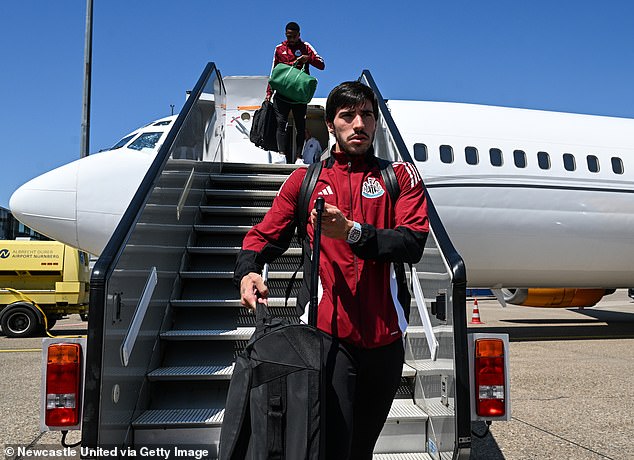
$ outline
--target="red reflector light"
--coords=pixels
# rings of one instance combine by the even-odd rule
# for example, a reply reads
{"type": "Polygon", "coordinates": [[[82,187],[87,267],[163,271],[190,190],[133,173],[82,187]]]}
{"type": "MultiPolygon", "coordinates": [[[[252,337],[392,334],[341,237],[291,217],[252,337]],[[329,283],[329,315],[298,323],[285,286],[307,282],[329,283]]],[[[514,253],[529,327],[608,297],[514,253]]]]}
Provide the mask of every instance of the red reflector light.
{"type": "Polygon", "coordinates": [[[505,416],[505,378],[504,345],[502,339],[476,339],[475,344],[475,354],[476,412],[477,416],[494,417],[505,416]]]}
{"type": "Polygon", "coordinates": [[[46,403],[45,424],[50,427],[61,427],[78,425],[79,420],[81,354],[81,348],[79,344],[73,343],[56,343],[49,346],[48,350],[46,376],[46,403]]]}

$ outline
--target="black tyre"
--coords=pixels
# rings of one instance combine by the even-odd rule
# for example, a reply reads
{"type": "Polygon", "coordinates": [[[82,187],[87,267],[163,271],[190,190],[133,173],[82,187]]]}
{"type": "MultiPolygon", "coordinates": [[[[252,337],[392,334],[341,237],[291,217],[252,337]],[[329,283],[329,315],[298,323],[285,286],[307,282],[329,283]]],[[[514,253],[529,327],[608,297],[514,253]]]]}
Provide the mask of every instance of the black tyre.
{"type": "Polygon", "coordinates": [[[47,322],[48,328],[49,330],[53,328],[55,325],[57,321],[57,318],[53,317],[47,316],[47,322]]]}
{"type": "Polygon", "coordinates": [[[8,311],[3,312],[2,321],[1,325],[4,333],[8,337],[29,337],[37,334],[39,323],[35,314],[30,308],[22,306],[14,306],[16,307],[7,306],[8,311]]]}

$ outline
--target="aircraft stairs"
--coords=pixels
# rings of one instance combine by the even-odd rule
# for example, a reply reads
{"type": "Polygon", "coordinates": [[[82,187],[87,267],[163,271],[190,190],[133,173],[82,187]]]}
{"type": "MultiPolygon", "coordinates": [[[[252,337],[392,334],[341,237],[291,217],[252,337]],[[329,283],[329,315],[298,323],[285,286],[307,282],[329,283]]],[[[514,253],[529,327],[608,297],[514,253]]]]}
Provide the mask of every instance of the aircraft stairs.
{"type": "MultiPolygon", "coordinates": [[[[108,246],[104,252],[110,263],[105,269],[98,261],[96,272],[108,272],[103,281],[92,276],[91,304],[101,301],[100,313],[91,316],[89,326],[87,388],[99,388],[86,396],[82,445],[177,447],[185,449],[208,449],[215,459],[233,363],[254,331],[255,316],[240,304],[238,290],[232,285],[233,267],[244,236],[250,227],[259,222],[270,207],[280,185],[297,166],[198,162],[169,158],[162,166],[133,222],[134,229],[119,237],[127,242],[121,247],[108,246]]],[[[413,299],[406,341],[406,357],[400,386],[375,450],[375,460],[402,460],[467,458],[470,442],[456,433],[465,431],[457,421],[457,407],[464,408],[464,369],[458,355],[463,341],[453,324],[467,321],[453,313],[464,308],[464,285],[452,285],[451,263],[439,245],[443,233],[433,227],[421,262],[416,265],[431,329],[439,347],[434,360],[418,307],[413,299]]],[[[295,237],[286,253],[271,264],[269,275],[269,305],[273,314],[296,322],[295,297],[301,283],[301,269],[285,308],[285,290],[295,269],[300,265],[301,250],[295,237]]],[[[389,145],[393,129],[386,126],[376,139],[389,145]]]]}

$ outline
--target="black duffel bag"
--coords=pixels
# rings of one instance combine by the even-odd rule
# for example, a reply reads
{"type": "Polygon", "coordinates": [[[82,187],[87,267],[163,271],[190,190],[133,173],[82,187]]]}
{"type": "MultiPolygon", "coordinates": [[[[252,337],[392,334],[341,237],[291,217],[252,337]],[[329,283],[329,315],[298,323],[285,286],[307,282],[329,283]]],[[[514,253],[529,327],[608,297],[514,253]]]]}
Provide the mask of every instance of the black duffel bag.
{"type": "Polygon", "coordinates": [[[276,136],[277,124],[273,104],[269,101],[264,101],[260,109],[256,110],[254,114],[250,135],[250,141],[256,145],[256,146],[268,151],[278,151],[276,136]]]}

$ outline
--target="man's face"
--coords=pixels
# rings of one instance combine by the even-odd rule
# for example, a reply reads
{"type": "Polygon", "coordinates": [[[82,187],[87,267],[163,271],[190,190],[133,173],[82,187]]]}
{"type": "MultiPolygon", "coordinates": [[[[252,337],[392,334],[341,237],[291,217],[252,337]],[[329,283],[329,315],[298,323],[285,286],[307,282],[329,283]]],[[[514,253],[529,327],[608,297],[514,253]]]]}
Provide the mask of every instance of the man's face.
{"type": "Polygon", "coordinates": [[[362,104],[355,107],[346,107],[338,109],[332,122],[327,123],[330,132],[334,134],[337,143],[336,149],[352,155],[361,155],[365,154],[372,144],[374,137],[376,126],[376,122],[371,101],[367,100],[362,104]]]}
{"type": "Polygon", "coordinates": [[[288,43],[292,45],[296,44],[299,40],[300,34],[298,31],[287,29],[285,33],[286,37],[288,43]]]}

